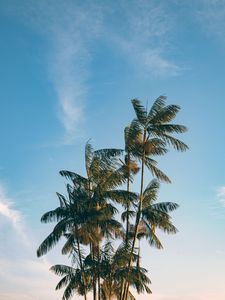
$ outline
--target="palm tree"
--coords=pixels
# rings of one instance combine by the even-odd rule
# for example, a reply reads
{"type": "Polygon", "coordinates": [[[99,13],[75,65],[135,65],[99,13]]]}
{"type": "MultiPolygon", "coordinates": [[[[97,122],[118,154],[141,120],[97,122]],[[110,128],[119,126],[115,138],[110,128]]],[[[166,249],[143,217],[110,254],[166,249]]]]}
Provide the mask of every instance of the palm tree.
{"type": "MultiPolygon", "coordinates": [[[[110,300],[115,298],[119,298],[122,286],[122,282],[126,275],[128,258],[127,254],[130,249],[124,241],[115,251],[111,243],[112,242],[107,242],[104,247],[102,252],[101,259],[101,276],[103,280],[101,285],[102,297],[103,300],[110,300]]],[[[138,266],[132,266],[130,275],[129,276],[129,282],[132,287],[139,293],[146,291],[147,293],[151,293],[148,285],[150,281],[146,274],[147,270],[138,266]]],[[[129,292],[129,298],[135,299],[130,291],[129,292]]],[[[134,258],[137,260],[137,257],[134,258]]]]}
{"type": "MultiPolygon", "coordinates": [[[[132,154],[132,150],[134,146],[135,140],[137,136],[137,132],[135,132],[135,128],[131,128],[131,125],[126,127],[124,131],[125,151],[124,162],[122,162],[122,165],[124,169],[124,173],[126,177],[127,183],[127,191],[130,192],[130,184],[133,180],[133,176],[137,174],[139,170],[139,168],[136,161],[134,156],[132,154]]],[[[128,242],[129,228],[129,218],[133,216],[133,212],[134,211],[130,210],[132,203],[133,205],[132,199],[128,198],[125,204],[126,205],[125,209],[126,209],[122,215],[122,220],[127,222],[126,223],[126,232],[125,241],[128,242]]]]}
{"type": "Polygon", "coordinates": [[[85,145],[85,163],[86,173],[84,177],[71,171],[61,170],[60,174],[70,180],[73,184],[67,184],[67,197],[57,193],[59,204],[57,208],[46,213],[42,216],[41,221],[45,223],[50,222],[57,222],[52,231],[38,248],[37,255],[41,256],[45,254],[57,244],[60,239],[65,238],[65,242],[62,248],[62,253],[71,257],[72,266],[57,265],[52,267],[52,271],[63,277],[55,289],[65,288],[63,299],[68,300],[75,292],[87,299],[87,292],[93,291],[93,300],[111,300],[115,298],[122,300],[135,299],[131,293],[130,286],[140,293],[144,292],[151,293],[149,286],[150,280],[147,275],[147,270],[141,267],[140,260],[140,240],[144,238],[152,245],[160,249],[162,245],[157,236],[157,229],[162,230],[167,233],[176,233],[177,230],[171,222],[170,212],[178,208],[177,204],[169,202],[156,203],[159,186],[159,181],[170,182],[170,178],[157,167],[157,162],[153,157],[166,154],[170,145],[178,151],[185,151],[188,147],[173,134],[186,132],[186,127],[170,123],[179,111],[179,107],[175,105],[167,105],[165,96],[160,96],[155,101],[149,111],[142,106],[138,99],[131,100],[137,117],[125,129],[125,151],[118,149],[106,149],[94,150],[89,142],[85,145]],[[134,177],[138,172],[140,168],[140,194],[132,193],[130,189],[134,177]],[[159,180],[154,179],[144,188],[145,167],[159,180]],[[116,207],[117,203],[123,206],[121,217],[125,225],[125,230],[116,217],[118,211],[116,207]],[[114,251],[111,241],[118,238],[124,242],[114,251]],[[126,191],[119,187],[126,183],[126,191]],[[135,217],[135,223],[131,224],[131,217],[135,217]],[[124,160],[120,157],[124,153],[124,160]],[[91,251],[85,258],[87,251],[91,251]],[[139,246],[135,247],[138,240],[139,246]]]}
{"type": "MultiPolygon", "coordinates": [[[[135,146],[132,150],[133,155],[137,157],[141,164],[141,178],[139,200],[138,209],[137,209],[132,246],[129,261],[127,279],[131,269],[132,257],[134,250],[138,232],[138,227],[141,219],[142,211],[142,206],[144,195],[144,177],[145,165],[155,177],[166,182],[170,182],[170,179],[156,167],[157,163],[156,161],[152,159],[152,156],[165,154],[168,151],[167,146],[172,146],[178,151],[184,151],[188,149],[187,145],[172,135],[174,134],[183,133],[188,129],[185,126],[171,123],[180,109],[180,107],[176,105],[170,105],[166,106],[166,96],[160,96],[155,101],[149,111],[142,106],[139,100],[135,99],[132,100],[132,104],[136,114],[136,119],[133,120],[131,128],[134,128],[137,136],[135,146]]],[[[127,299],[127,292],[129,288],[129,285],[126,279],[125,287],[123,290],[121,299],[123,300],[127,299]]]]}
{"type": "MultiPolygon", "coordinates": [[[[91,290],[91,286],[90,281],[84,283],[82,274],[82,270],[80,268],[76,268],[64,265],[55,265],[50,268],[51,272],[52,271],[56,274],[63,277],[59,282],[56,287],[56,290],[58,290],[65,287],[65,288],[62,300],[67,300],[71,298],[74,294],[75,292],[79,295],[85,295],[87,290],[91,290]]],[[[89,278],[89,274],[87,270],[85,273],[85,278],[89,278]]]]}
{"type": "MultiPolygon", "coordinates": [[[[117,212],[117,208],[109,201],[123,202],[125,197],[127,197],[127,192],[122,190],[115,190],[119,185],[125,181],[124,172],[122,168],[118,168],[117,157],[123,151],[115,149],[105,149],[94,151],[88,142],[85,148],[85,162],[87,178],[83,177],[76,173],[68,171],[60,171],[61,175],[68,178],[72,181],[73,186],[67,185],[68,200],[63,195],[56,193],[60,201],[60,206],[55,209],[44,214],[41,220],[43,222],[49,222],[56,221],[57,223],[50,235],[44,240],[38,249],[37,254],[39,256],[46,254],[62,237],[66,237],[67,240],[62,250],[62,254],[68,254],[72,252],[76,249],[79,257],[79,267],[83,277],[84,289],[86,289],[86,284],[85,271],[83,265],[81,253],[81,245],[89,245],[93,260],[96,256],[98,261],[100,260],[100,242],[104,237],[111,238],[122,236],[121,225],[114,217],[117,212]]],[[[100,300],[100,273],[93,272],[98,275],[93,278],[93,296],[95,300],[97,296],[96,283],[98,287],[98,297],[100,300]]],[[[131,199],[135,195],[131,193],[131,199]]],[[[86,300],[86,290],[84,294],[86,300]]]]}
{"type": "Polygon", "coordinates": [[[84,296],[85,300],[87,299],[86,292],[86,284],[87,280],[85,276],[85,271],[83,266],[83,262],[81,244],[86,244],[91,235],[93,240],[95,238],[94,233],[90,232],[84,231],[84,226],[93,216],[93,210],[89,209],[87,200],[88,200],[86,192],[83,186],[82,180],[80,180],[78,188],[78,180],[77,183],[77,188],[75,189],[69,185],[67,185],[68,199],[62,195],[57,193],[58,197],[60,201],[60,206],[53,210],[46,213],[42,216],[41,221],[45,223],[48,222],[57,221],[57,223],[53,230],[42,243],[39,247],[37,251],[38,257],[43,255],[47,253],[62,237],[66,237],[67,240],[62,250],[62,254],[72,253],[73,255],[78,257],[77,261],[83,278],[83,282],[84,296]]]}
{"type": "MultiPolygon", "coordinates": [[[[87,224],[96,234],[97,238],[90,240],[90,247],[93,259],[97,256],[99,261],[100,249],[100,243],[103,237],[112,237],[112,233],[115,236],[119,234],[121,226],[120,223],[113,218],[114,215],[117,211],[115,207],[107,200],[112,199],[117,201],[121,201],[122,191],[113,190],[126,180],[124,178],[123,170],[118,168],[118,161],[117,157],[122,153],[122,150],[116,149],[103,149],[94,151],[90,143],[88,142],[85,148],[85,162],[87,177],[87,188],[89,201],[89,205],[95,212],[95,217],[93,216],[92,220],[87,224]]],[[[93,278],[93,288],[94,300],[95,300],[98,293],[98,299],[100,300],[100,276],[97,274],[97,278],[93,278]],[[96,280],[98,288],[96,291],[96,280]]],[[[68,171],[62,171],[59,173],[75,182],[78,174],[68,171]]]]}
{"type": "Polygon", "coordinates": [[[159,182],[155,179],[153,179],[146,188],[144,192],[143,198],[141,219],[139,225],[137,237],[139,239],[146,238],[150,245],[160,249],[164,248],[161,243],[156,234],[157,229],[161,230],[168,234],[175,234],[177,231],[176,227],[172,224],[171,217],[169,213],[177,209],[178,208],[178,204],[171,202],[159,202],[155,203],[157,199],[158,192],[160,187],[159,182]]]}

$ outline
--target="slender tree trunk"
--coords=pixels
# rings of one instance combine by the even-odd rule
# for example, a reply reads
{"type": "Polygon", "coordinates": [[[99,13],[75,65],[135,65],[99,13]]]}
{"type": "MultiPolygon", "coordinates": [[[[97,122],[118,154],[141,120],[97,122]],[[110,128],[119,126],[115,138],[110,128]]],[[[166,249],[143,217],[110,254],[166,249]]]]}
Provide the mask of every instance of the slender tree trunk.
{"type": "Polygon", "coordinates": [[[134,234],[131,251],[130,258],[129,257],[128,271],[125,284],[125,288],[122,296],[122,300],[127,300],[129,287],[129,283],[128,281],[131,269],[133,255],[136,241],[137,237],[138,229],[139,224],[142,210],[143,193],[144,185],[144,176],[145,156],[145,148],[146,130],[144,130],[142,145],[143,145],[143,150],[141,162],[141,185],[139,203],[138,210],[137,212],[135,224],[134,234]]]}
{"type": "MultiPolygon", "coordinates": [[[[125,241],[127,246],[128,241],[129,227],[129,216],[128,212],[130,208],[129,198],[127,202],[127,208],[126,206],[127,211],[126,222],[126,239],[125,241]]],[[[130,166],[130,155],[128,151],[128,157],[127,155],[128,159],[127,163],[128,165],[128,170],[127,185],[127,192],[130,192],[130,168],[129,170],[130,166]]]]}
{"type": "MultiPolygon", "coordinates": [[[[93,300],[97,300],[96,285],[96,269],[94,269],[93,280],[93,300]]],[[[93,260],[95,259],[95,255],[94,246],[92,243],[92,252],[91,256],[92,254],[92,258],[93,260]]]]}
{"type": "MultiPolygon", "coordinates": [[[[139,271],[140,269],[140,241],[139,239],[138,248],[138,253],[137,262],[136,266],[139,271]]],[[[129,293],[129,282],[128,282],[126,287],[125,294],[125,299],[128,299],[129,293]]]]}
{"type": "MultiPolygon", "coordinates": [[[[97,299],[100,300],[101,300],[101,292],[100,288],[101,290],[100,283],[100,241],[98,240],[96,249],[97,253],[96,252],[97,258],[97,284],[98,294],[97,292],[98,296],[97,299]]],[[[97,220],[97,235],[99,238],[100,234],[100,230],[99,223],[97,220]]],[[[100,206],[98,202],[97,201],[96,210],[99,211],[101,207],[100,206]]]]}
{"type": "Polygon", "coordinates": [[[98,300],[101,300],[101,293],[100,278],[100,242],[98,242],[98,276],[97,280],[98,284],[98,300]]]}
{"type": "Polygon", "coordinates": [[[87,294],[86,296],[87,292],[86,290],[87,282],[86,277],[84,271],[82,259],[81,254],[80,245],[78,237],[76,237],[76,239],[78,250],[79,261],[82,275],[82,277],[84,285],[84,299],[87,300],[87,294]]]}
{"type": "MultiPolygon", "coordinates": [[[[96,284],[95,275],[95,271],[94,269],[92,282],[93,296],[93,300],[97,300],[96,297],[96,284]]],[[[94,259],[94,248],[92,243],[90,241],[90,254],[93,261],[94,259]]]]}
{"type": "MultiPolygon", "coordinates": [[[[97,300],[96,289],[96,278],[95,274],[96,270],[94,270],[93,278],[92,280],[93,296],[93,300],[97,300]]],[[[86,168],[88,180],[88,195],[90,200],[91,200],[92,184],[90,178],[90,173],[88,169],[89,168],[86,168]]],[[[92,242],[90,242],[90,254],[93,261],[95,257],[94,249],[94,246],[92,242]]]]}
{"type": "MultiPolygon", "coordinates": [[[[128,198],[126,209],[127,213],[126,218],[126,230],[125,243],[127,247],[128,244],[129,227],[129,217],[128,212],[130,208],[129,201],[129,200],[128,198]]],[[[127,162],[128,166],[128,170],[127,187],[127,191],[130,192],[130,169],[129,171],[130,156],[128,152],[128,160],[127,162]]],[[[125,286],[125,279],[123,279],[122,282],[120,296],[121,297],[119,298],[120,300],[124,292],[125,286]]]]}

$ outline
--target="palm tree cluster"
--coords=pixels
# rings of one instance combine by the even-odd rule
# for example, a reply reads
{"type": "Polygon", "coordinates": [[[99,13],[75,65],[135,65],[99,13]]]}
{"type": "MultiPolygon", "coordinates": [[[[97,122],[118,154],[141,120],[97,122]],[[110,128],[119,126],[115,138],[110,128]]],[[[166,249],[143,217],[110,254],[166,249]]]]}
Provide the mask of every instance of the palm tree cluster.
{"type": "Polygon", "coordinates": [[[147,270],[141,266],[140,248],[142,239],[147,240],[150,246],[154,246],[159,249],[163,247],[157,235],[157,231],[161,230],[172,235],[178,231],[172,222],[170,213],[178,207],[177,203],[167,202],[156,202],[161,182],[170,182],[169,177],[158,168],[155,158],[166,154],[171,146],[178,151],[184,151],[189,147],[175,136],[188,130],[185,126],[171,123],[181,108],[176,105],[166,105],[166,96],[159,96],[148,111],[138,99],[131,100],[136,116],[124,131],[125,149],[106,149],[94,150],[89,141],[85,147],[85,159],[86,175],[82,176],[73,172],[64,170],[59,173],[68,179],[67,190],[67,196],[57,193],[59,201],[58,207],[44,214],[40,221],[46,223],[55,221],[56,224],[52,231],[41,244],[37,251],[38,257],[44,255],[63,239],[62,254],[70,256],[71,265],[53,265],[50,270],[63,278],[57,283],[56,290],[64,288],[63,300],[70,299],[75,293],[82,296],[87,300],[87,295],[89,291],[94,300],[130,300],[135,299],[131,292],[135,289],[137,293],[151,293],[149,286],[151,282],[147,274],[147,270]],[[131,190],[134,179],[139,173],[140,185],[140,193],[131,190]],[[146,170],[151,172],[153,179],[146,185],[144,181],[146,170]]]}

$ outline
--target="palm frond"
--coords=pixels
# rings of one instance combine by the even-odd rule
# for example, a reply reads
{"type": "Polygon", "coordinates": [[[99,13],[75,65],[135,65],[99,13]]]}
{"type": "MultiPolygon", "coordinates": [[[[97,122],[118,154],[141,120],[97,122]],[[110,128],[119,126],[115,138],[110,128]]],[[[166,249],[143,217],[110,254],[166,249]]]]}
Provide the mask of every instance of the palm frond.
{"type": "Polygon", "coordinates": [[[160,110],[162,110],[165,105],[167,97],[163,95],[160,95],[154,102],[148,114],[148,122],[150,122],[160,110]]]}
{"type": "Polygon", "coordinates": [[[145,154],[149,156],[162,155],[166,154],[168,151],[167,147],[166,149],[166,144],[162,139],[156,138],[151,138],[144,142],[144,146],[145,154]]]}
{"type": "Polygon", "coordinates": [[[91,162],[93,158],[93,150],[94,152],[92,145],[88,142],[90,141],[88,141],[85,146],[85,163],[86,171],[89,178],[89,175],[91,162]]]}
{"type": "Polygon", "coordinates": [[[74,248],[75,242],[75,238],[73,234],[65,234],[65,235],[67,239],[67,240],[62,249],[62,254],[65,255],[69,253],[73,253],[72,252],[74,248]]]}
{"type": "Polygon", "coordinates": [[[88,182],[88,180],[84,177],[76,173],[70,171],[64,170],[62,170],[59,172],[61,176],[66,177],[66,178],[71,180],[73,183],[78,185],[87,184],[88,182]]]}
{"type": "Polygon", "coordinates": [[[187,127],[183,125],[175,124],[152,124],[152,125],[148,127],[148,132],[151,134],[157,134],[155,135],[160,136],[160,134],[177,133],[183,133],[187,131],[187,127]]]}
{"type": "Polygon", "coordinates": [[[75,273],[75,269],[72,267],[65,265],[60,265],[58,264],[53,266],[49,269],[57,275],[61,276],[68,275],[74,275],[75,273]]]}
{"type": "Polygon", "coordinates": [[[152,205],[155,200],[156,202],[157,198],[160,185],[157,179],[152,179],[145,189],[143,195],[143,208],[147,207],[148,205],[152,205]]]}
{"type": "Polygon", "coordinates": [[[180,109],[181,108],[177,105],[169,105],[165,107],[164,107],[151,119],[151,123],[154,124],[164,124],[169,122],[173,120],[176,116],[180,109]]]}
{"type": "Polygon", "coordinates": [[[129,210],[124,211],[121,215],[121,218],[124,223],[127,218],[128,216],[129,219],[135,216],[135,211],[129,210]]]}
{"type": "Polygon", "coordinates": [[[70,282],[71,278],[71,276],[69,275],[64,276],[61,280],[60,280],[56,286],[56,288],[54,289],[58,290],[64,287],[70,282]]]}
{"type": "Polygon", "coordinates": [[[64,209],[60,207],[59,207],[54,210],[47,212],[41,217],[41,222],[43,223],[47,223],[52,222],[59,221],[63,219],[65,217],[66,213],[65,209],[64,209]]]}
{"type": "Polygon", "coordinates": [[[146,125],[147,118],[147,114],[146,110],[141,104],[141,103],[138,99],[135,99],[131,100],[132,104],[138,120],[140,123],[141,124],[144,126],[146,125]]]}
{"type": "Polygon", "coordinates": [[[48,252],[50,250],[57,244],[60,239],[62,235],[63,234],[58,234],[54,232],[51,232],[47,237],[41,244],[37,250],[37,255],[38,257],[42,256],[48,252]]]}
{"type": "Polygon", "coordinates": [[[103,197],[110,199],[118,203],[123,205],[127,205],[127,203],[133,203],[137,202],[138,197],[136,193],[127,191],[125,190],[109,190],[111,191],[106,191],[103,195],[103,197]]]}
{"type": "Polygon", "coordinates": [[[152,204],[152,209],[155,210],[167,213],[171,212],[177,209],[180,206],[176,203],[170,202],[162,202],[158,203],[152,204]]]}
{"type": "Polygon", "coordinates": [[[170,219],[172,218],[166,212],[158,210],[153,209],[155,208],[150,207],[145,209],[142,212],[142,219],[155,228],[157,228],[163,231],[168,234],[174,234],[178,232],[177,228],[173,225],[170,219]]]}
{"type": "Polygon", "coordinates": [[[154,160],[148,157],[145,157],[145,163],[148,168],[151,172],[153,176],[162,181],[162,182],[171,183],[170,179],[169,178],[166,174],[156,167],[157,162],[154,160]]]}
{"type": "Polygon", "coordinates": [[[141,130],[140,125],[138,121],[139,120],[134,119],[129,126],[125,127],[124,131],[125,149],[126,152],[130,152],[131,156],[132,155],[132,151],[135,146],[135,142],[142,132],[142,128],[141,130]]]}
{"type": "Polygon", "coordinates": [[[95,156],[101,159],[110,159],[116,157],[117,157],[123,154],[124,150],[122,149],[108,148],[104,148],[106,149],[95,150],[94,153],[95,156]]]}
{"type": "Polygon", "coordinates": [[[158,136],[162,136],[161,137],[167,144],[171,146],[176,150],[182,152],[183,152],[189,149],[188,147],[185,143],[178,139],[169,135],[164,133],[162,135],[161,133],[159,134],[157,133],[158,136]]]}
{"type": "Polygon", "coordinates": [[[60,204],[60,205],[62,208],[67,206],[68,202],[67,204],[67,199],[61,194],[57,192],[56,193],[56,194],[59,200],[60,204]]]}
{"type": "Polygon", "coordinates": [[[144,237],[146,238],[150,246],[153,246],[157,248],[158,249],[163,249],[161,242],[155,233],[155,230],[153,230],[154,226],[151,226],[145,218],[146,217],[143,217],[141,223],[142,221],[142,229],[139,233],[139,238],[144,237]]]}

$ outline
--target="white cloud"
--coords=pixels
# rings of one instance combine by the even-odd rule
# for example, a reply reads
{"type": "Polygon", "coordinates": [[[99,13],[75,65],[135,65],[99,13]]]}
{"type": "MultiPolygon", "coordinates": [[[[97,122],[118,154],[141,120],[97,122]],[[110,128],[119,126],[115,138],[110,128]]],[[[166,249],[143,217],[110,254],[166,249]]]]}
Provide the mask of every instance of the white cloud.
{"type": "Polygon", "coordinates": [[[225,1],[223,0],[202,0],[198,2],[196,13],[197,18],[201,25],[204,31],[209,35],[218,38],[222,41],[224,42],[225,40],[225,34],[224,30],[225,22],[225,1]]]}
{"type": "Polygon", "coordinates": [[[24,243],[28,244],[27,236],[24,227],[23,222],[23,218],[21,213],[17,210],[13,208],[13,201],[8,197],[2,184],[0,184],[0,214],[8,220],[9,220],[13,227],[24,243]]]}
{"type": "Polygon", "coordinates": [[[48,57],[49,65],[49,71],[50,77],[53,83],[59,100],[58,104],[58,115],[65,129],[66,134],[63,142],[68,143],[73,141],[79,133],[81,128],[80,124],[83,120],[84,115],[83,112],[85,104],[85,100],[88,92],[88,86],[87,82],[89,75],[89,64],[91,60],[90,49],[90,45],[97,36],[101,27],[100,24],[101,14],[99,10],[91,5],[90,7],[84,5],[80,7],[72,2],[65,6],[62,1],[57,10],[52,15],[52,21],[47,23],[48,29],[50,34],[48,37],[51,42],[51,50],[48,57]]]}
{"type": "Polygon", "coordinates": [[[217,196],[220,202],[225,206],[225,186],[220,186],[222,187],[218,188],[217,192],[217,196]]]}
{"type": "Polygon", "coordinates": [[[0,260],[0,264],[1,270],[5,270],[2,273],[0,270],[0,299],[5,300],[11,299],[24,300],[36,300],[47,299],[51,300],[62,299],[62,291],[57,293],[54,289],[59,279],[53,274],[49,270],[49,265],[45,264],[42,260],[38,261],[29,258],[25,259],[21,259],[17,257],[17,260],[13,259],[5,258],[0,260]]]}
{"type": "Polygon", "coordinates": [[[64,143],[71,143],[79,134],[81,128],[80,124],[83,119],[86,96],[88,92],[88,87],[87,82],[89,74],[90,50],[90,44],[98,35],[98,33],[101,29],[101,9],[91,1],[82,2],[57,0],[53,1],[34,1],[36,0],[25,1],[21,0],[19,5],[14,5],[6,3],[4,9],[10,14],[17,17],[29,27],[36,31],[36,33],[40,35],[46,39],[47,51],[47,70],[58,100],[57,110],[57,114],[65,130],[64,143]]]}
{"type": "Polygon", "coordinates": [[[21,0],[19,5],[13,5],[8,2],[3,7],[12,15],[19,17],[29,28],[33,28],[36,32],[46,39],[47,53],[47,67],[49,78],[52,83],[58,99],[56,108],[58,117],[65,129],[64,143],[71,143],[80,133],[84,119],[84,111],[89,88],[88,81],[91,70],[91,61],[93,57],[93,50],[99,41],[104,44],[110,43],[113,51],[119,51],[122,59],[126,60],[144,75],[165,76],[177,75],[183,70],[170,56],[174,51],[171,41],[171,35],[175,30],[175,16],[166,2],[143,0],[134,0],[114,2],[78,1],[64,1],[60,0],[50,1],[21,0]]]}
{"type": "Polygon", "coordinates": [[[14,208],[14,201],[10,198],[8,196],[2,184],[0,184],[0,241],[1,239],[0,248],[0,300],[38,300],[45,299],[54,300],[62,298],[62,292],[55,292],[54,288],[59,280],[60,279],[48,270],[52,264],[45,258],[40,259],[36,258],[36,244],[34,236],[34,232],[30,230],[28,234],[26,231],[26,223],[20,211],[14,208]]]}
{"type": "Polygon", "coordinates": [[[168,58],[171,48],[170,36],[174,29],[175,17],[164,3],[156,1],[136,0],[138,1],[130,1],[128,6],[128,2],[121,2],[125,4],[120,7],[123,12],[122,17],[121,26],[122,30],[113,33],[110,37],[119,47],[127,58],[131,61],[134,66],[139,69],[142,74],[150,74],[156,76],[169,76],[178,75],[183,69],[175,63],[175,62],[168,58]]]}

